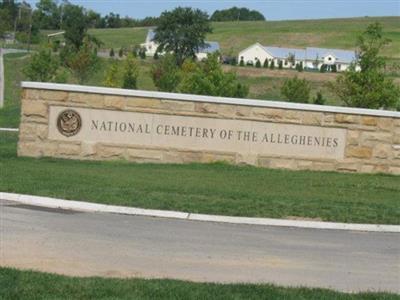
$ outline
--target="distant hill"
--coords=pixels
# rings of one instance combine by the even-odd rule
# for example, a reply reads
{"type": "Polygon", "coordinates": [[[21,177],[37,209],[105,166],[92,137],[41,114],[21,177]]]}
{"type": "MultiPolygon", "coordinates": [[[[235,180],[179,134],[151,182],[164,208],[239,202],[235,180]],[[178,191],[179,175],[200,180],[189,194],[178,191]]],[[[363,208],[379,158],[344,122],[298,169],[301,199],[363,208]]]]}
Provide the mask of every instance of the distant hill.
{"type": "MultiPolygon", "coordinates": [[[[377,21],[383,24],[385,35],[392,40],[391,44],[384,49],[383,54],[389,57],[400,59],[400,17],[364,17],[360,18],[328,19],[304,20],[276,21],[262,21],[218,22],[213,23],[213,33],[207,36],[207,40],[217,41],[220,43],[223,53],[235,55],[241,50],[256,42],[266,45],[292,47],[304,47],[309,46],[348,49],[354,49],[357,36],[371,23],[377,21]]],[[[91,29],[90,32],[103,41],[105,48],[117,48],[130,46],[144,42],[148,28],[144,27],[140,28],[98,29],[91,29]]]]}

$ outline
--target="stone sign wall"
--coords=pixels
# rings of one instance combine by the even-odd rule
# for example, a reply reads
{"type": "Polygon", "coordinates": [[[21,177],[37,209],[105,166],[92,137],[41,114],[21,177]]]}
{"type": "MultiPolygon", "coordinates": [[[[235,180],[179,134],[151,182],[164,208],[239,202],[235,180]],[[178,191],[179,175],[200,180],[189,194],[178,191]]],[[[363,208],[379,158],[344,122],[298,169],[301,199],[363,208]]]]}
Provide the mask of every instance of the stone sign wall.
{"type": "Polygon", "coordinates": [[[277,168],[366,172],[379,172],[400,174],[400,113],[396,112],[252,100],[176,94],[45,83],[23,82],[21,121],[18,154],[22,156],[40,157],[45,156],[80,159],[124,159],[139,162],[171,162],[175,163],[225,161],[237,164],[248,164],[265,167],[277,168]]]}

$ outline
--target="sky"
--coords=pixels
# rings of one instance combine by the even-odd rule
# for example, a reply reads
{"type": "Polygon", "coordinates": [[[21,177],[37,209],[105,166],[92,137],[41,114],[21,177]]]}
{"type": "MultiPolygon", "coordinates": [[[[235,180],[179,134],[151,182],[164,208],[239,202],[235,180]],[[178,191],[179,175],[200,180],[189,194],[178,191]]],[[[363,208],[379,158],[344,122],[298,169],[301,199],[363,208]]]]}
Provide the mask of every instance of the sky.
{"type": "MultiPolygon", "coordinates": [[[[117,13],[121,16],[127,16],[135,18],[143,18],[147,16],[159,16],[161,12],[172,9],[178,6],[188,6],[200,9],[206,11],[211,15],[214,11],[229,8],[233,6],[244,7],[257,10],[263,14],[267,20],[311,19],[324,18],[356,17],[371,16],[400,16],[400,0],[375,0],[371,1],[367,0],[250,0],[246,1],[222,0],[198,0],[194,1],[168,0],[76,0],[70,0],[71,3],[83,6],[105,15],[111,12],[117,13]]],[[[33,5],[39,1],[30,0],[29,3],[33,5]]]]}

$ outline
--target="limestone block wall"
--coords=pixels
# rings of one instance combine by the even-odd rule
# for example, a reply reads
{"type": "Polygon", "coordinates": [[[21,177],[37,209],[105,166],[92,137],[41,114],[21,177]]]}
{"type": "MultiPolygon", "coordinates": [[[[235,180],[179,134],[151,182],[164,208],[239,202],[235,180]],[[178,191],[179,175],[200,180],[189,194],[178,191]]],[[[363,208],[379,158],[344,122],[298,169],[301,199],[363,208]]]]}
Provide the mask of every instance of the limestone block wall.
{"type": "Polygon", "coordinates": [[[127,90],[59,84],[24,82],[22,86],[22,104],[18,151],[18,156],[43,157],[51,157],[97,160],[122,159],[137,162],[177,163],[226,161],[235,164],[248,164],[262,167],[301,170],[305,169],[314,170],[361,172],[370,173],[378,172],[400,174],[400,113],[398,112],[300,104],[255,100],[238,99],[127,90]],[[179,116],[202,117],[227,120],[244,120],[297,126],[302,125],[325,128],[337,128],[345,130],[344,156],[338,159],[320,157],[316,158],[299,157],[296,152],[291,155],[276,153],[267,155],[254,153],[244,155],[235,151],[212,151],[185,149],[173,144],[167,147],[145,146],[139,144],[106,142],[94,142],[90,140],[72,140],[66,139],[58,140],[49,137],[49,113],[52,106],[60,106],[68,108],[86,108],[113,111],[124,111],[179,116]]]}

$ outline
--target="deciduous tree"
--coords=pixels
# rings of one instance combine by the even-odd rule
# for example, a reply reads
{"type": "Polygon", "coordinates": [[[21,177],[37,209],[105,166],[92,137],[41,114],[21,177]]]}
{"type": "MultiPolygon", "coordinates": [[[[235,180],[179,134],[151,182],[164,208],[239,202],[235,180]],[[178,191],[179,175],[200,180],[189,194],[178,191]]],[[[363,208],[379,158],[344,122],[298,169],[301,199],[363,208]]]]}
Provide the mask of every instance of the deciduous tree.
{"type": "Polygon", "coordinates": [[[337,77],[336,83],[331,86],[332,89],[344,103],[348,106],[367,108],[396,108],[400,100],[400,89],[394,83],[392,79],[386,76],[384,69],[386,63],[384,57],[380,56],[380,52],[384,46],[388,44],[389,40],[384,37],[382,26],[378,23],[373,23],[360,35],[357,42],[358,48],[358,59],[355,63],[351,65],[349,69],[337,77]],[[357,70],[358,65],[362,70],[357,70]]]}
{"type": "Polygon", "coordinates": [[[171,11],[166,11],[162,13],[159,19],[158,25],[155,31],[155,35],[154,39],[159,45],[158,50],[160,53],[165,52],[173,52],[176,57],[176,63],[181,66],[185,59],[190,58],[194,58],[199,49],[206,46],[205,40],[206,34],[212,32],[211,26],[208,17],[207,13],[197,9],[179,7],[171,11]]]}

